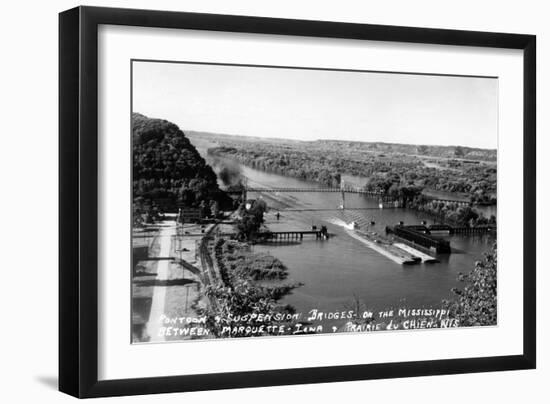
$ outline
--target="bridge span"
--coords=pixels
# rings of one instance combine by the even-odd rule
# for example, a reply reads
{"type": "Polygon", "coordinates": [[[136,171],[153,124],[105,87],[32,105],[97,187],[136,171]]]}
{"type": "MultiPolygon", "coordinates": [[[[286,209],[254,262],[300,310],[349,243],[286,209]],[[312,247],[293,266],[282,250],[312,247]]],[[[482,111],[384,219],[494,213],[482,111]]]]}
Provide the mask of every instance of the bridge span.
{"type": "MultiPolygon", "coordinates": [[[[249,187],[239,190],[227,191],[228,193],[235,194],[242,194],[246,195],[251,192],[262,193],[331,193],[352,193],[366,195],[370,197],[378,198],[385,202],[392,202],[397,199],[381,192],[366,190],[362,188],[345,186],[343,187],[326,187],[312,188],[308,187],[300,188],[278,187],[274,188],[259,188],[249,187]]],[[[470,206],[472,202],[462,199],[450,199],[433,197],[424,195],[425,199],[431,202],[441,202],[446,204],[451,203],[461,206],[470,206]]]]}

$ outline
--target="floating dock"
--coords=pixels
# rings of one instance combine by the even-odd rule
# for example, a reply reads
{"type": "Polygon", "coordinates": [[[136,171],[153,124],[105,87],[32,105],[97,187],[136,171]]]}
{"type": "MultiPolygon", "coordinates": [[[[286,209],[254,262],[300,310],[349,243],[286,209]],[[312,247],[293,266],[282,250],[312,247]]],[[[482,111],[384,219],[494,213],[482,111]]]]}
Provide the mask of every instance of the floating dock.
{"type": "Polygon", "coordinates": [[[395,262],[398,264],[407,265],[413,265],[421,262],[421,258],[396,247],[369,234],[358,230],[346,229],[347,233],[352,237],[360,241],[375,251],[395,262]]]}
{"type": "Polygon", "coordinates": [[[394,247],[395,246],[409,253],[419,257],[421,258],[422,262],[429,263],[435,263],[440,261],[435,258],[418,250],[403,243],[394,243],[394,247]]]}

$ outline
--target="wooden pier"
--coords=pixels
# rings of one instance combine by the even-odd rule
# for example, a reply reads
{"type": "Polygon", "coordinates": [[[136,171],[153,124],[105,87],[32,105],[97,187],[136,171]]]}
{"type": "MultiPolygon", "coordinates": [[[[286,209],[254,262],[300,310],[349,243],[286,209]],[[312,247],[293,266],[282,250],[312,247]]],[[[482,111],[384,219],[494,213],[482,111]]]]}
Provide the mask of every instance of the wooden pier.
{"type": "Polygon", "coordinates": [[[266,233],[261,235],[267,240],[272,241],[292,241],[303,240],[304,236],[312,236],[319,240],[326,240],[330,238],[330,234],[325,230],[312,230],[310,231],[278,231],[266,233]]]}

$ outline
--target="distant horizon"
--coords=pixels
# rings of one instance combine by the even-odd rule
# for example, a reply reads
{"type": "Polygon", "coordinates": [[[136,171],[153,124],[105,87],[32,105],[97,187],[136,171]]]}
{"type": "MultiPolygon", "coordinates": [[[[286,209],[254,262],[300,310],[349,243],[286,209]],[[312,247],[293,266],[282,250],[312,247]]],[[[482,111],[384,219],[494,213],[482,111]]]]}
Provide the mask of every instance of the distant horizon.
{"type": "MultiPolygon", "coordinates": [[[[374,140],[370,141],[358,140],[336,139],[327,138],[323,139],[317,139],[307,140],[287,138],[282,137],[278,138],[272,137],[263,137],[251,135],[247,135],[228,133],[223,133],[213,132],[191,129],[182,129],[180,126],[180,130],[185,134],[192,133],[198,133],[210,135],[242,137],[247,138],[254,138],[262,140],[273,140],[280,141],[285,140],[293,142],[318,142],[322,141],[362,143],[372,144],[373,143],[391,145],[414,146],[444,147],[447,148],[458,147],[462,147],[470,149],[492,151],[498,151],[498,148],[491,148],[477,147],[458,144],[450,144],[446,145],[442,144],[406,143],[395,142],[379,141],[374,140]]],[[[159,120],[164,118],[155,118],[159,120]]],[[[154,119],[154,117],[148,117],[154,119]]]]}
{"type": "Polygon", "coordinates": [[[498,78],[406,74],[358,71],[280,68],[184,63],[163,63],[152,61],[132,61],[132,109],[151,117],[166,119],[187,130],[249,137],[311,141],[328,139],[369,143],[412,144],[431,146],[457,146],[493,150],[497,150],[498,118],[498,78]]]}

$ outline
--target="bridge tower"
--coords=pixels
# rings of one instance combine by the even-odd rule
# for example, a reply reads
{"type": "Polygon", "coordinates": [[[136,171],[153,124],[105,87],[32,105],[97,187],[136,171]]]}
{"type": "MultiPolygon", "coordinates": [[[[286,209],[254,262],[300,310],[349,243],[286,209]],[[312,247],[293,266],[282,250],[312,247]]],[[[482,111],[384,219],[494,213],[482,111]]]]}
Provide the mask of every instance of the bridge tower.
{"type": "Polygon", "coordinates": [[[340,206],[343,211],[345,208],[345,186],[344,181],[341,177],[340,185],[341,197],[341,204],[340,206]]]}

